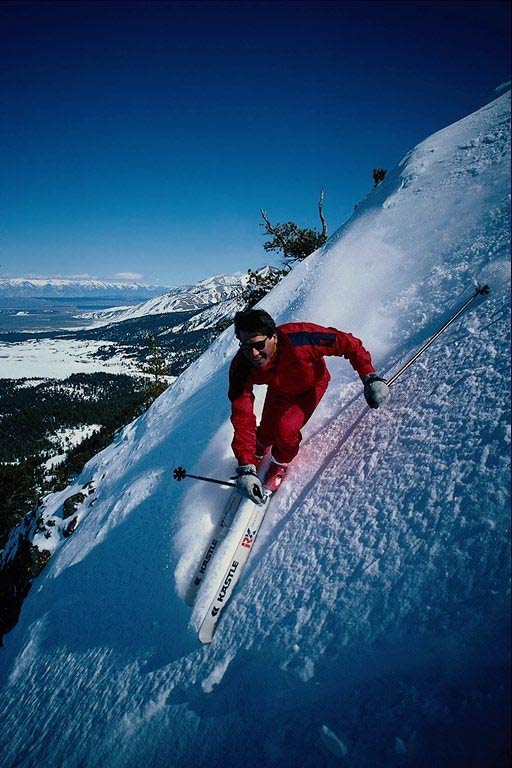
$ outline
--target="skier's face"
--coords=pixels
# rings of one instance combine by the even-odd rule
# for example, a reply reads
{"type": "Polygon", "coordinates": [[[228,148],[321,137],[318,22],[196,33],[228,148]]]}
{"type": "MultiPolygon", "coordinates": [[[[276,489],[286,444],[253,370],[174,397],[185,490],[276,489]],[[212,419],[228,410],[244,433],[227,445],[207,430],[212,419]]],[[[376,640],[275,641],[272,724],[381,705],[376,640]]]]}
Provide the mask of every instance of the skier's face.
{"type": "Polygon", "coordinates": [[[244,354],[254,367],[260,369],[266,367],[274,355],[277,349],[277,334],[270,337],[245,331],[240,331],[240,346],[244,354]]]}

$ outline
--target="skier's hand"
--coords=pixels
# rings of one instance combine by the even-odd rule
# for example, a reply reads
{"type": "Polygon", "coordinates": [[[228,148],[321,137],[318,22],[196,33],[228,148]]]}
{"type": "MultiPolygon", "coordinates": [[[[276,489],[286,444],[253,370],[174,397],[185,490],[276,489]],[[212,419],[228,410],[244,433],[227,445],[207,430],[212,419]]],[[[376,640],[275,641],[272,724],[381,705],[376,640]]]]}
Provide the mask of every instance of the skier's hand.
{"type": "Polygon", "coordinates": [[[250,499],[257,504],[263,504],[265,496],[262,483],[256,473],[255,465],[248,464],[244,465],[238,466],[237,471],[236,485],[240,493],[244,496],[250,499]]]}
{"type": "Polygon", "coordinates": [[[389,395],[389,388],[384,379],[379,376],[374,372],[363,377],[362,381],[364,386],[364,396],[369,406],[374,409],[379,407],[389,395]]]}

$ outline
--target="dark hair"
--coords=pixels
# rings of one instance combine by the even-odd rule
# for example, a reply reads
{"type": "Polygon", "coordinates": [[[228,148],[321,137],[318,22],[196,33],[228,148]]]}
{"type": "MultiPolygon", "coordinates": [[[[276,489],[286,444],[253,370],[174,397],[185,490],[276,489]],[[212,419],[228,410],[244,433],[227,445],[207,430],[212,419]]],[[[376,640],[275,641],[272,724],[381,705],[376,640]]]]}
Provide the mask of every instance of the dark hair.
{"type": "Polygon", "coordinates": [[[235,335],[240,340],[240,331],[251,332],[254,335],[260,334],[270,337],[276,333],[276,325],[272,317],[265,310],[252,310],[238,311],[234,319],[235,335]]]}

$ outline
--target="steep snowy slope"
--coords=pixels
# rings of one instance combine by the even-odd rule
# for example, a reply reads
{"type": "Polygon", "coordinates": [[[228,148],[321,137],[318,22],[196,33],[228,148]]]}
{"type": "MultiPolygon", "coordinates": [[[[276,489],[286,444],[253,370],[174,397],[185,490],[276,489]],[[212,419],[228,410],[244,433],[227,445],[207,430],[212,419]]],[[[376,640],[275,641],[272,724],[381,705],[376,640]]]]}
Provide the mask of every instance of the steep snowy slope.
{"type": "MultiPolygon", "coordinates": [[[[508,490],[510,437],[509,404],[509,136],[510,94],[431,137],[413,149],[328,243],[285,278],[263,302],[279,322],[308,319],[354,332],[369,346],[379,371],[391,374],[473,290],[474,280],[489,282],[493,293],[456,323],[396,384],[387,405],[375,413],[365,407],[360,383],[345,360],[328,360],[333,379],[327,395],[305,431],[305,442],[287,483],[273,500],[246,574],[210,646],[199,646],[194,630],[214,587],[210,576],[191,615],[181,596],[226,494],[221,488],[173,482],[171,467],[226,477],[233,471],[226,390],[227,368],[237,346],[229,329],[142,417],[124,430],[116,443],[90,462],[74,486],[47,500],[45,516],[58,531],[63,501],[90,483],[94,490],[77,509],[77,531],[64,542],[58,536],[45,540],[57,550],[27,599],[20,619],[1,652],[1,767],[136,768],[231,766],[237,768],[349,766],[500,766],[507,761],[509,554],[508,490]]],[[[229,557],[229,537],[218,559],[229,557]]]]}

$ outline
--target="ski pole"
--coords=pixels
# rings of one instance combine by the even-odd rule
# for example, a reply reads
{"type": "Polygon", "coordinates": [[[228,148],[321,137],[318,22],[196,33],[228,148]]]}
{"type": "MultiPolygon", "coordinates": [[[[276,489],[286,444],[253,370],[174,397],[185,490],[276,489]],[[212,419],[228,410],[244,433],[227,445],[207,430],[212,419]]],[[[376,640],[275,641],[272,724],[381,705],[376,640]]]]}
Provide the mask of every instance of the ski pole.
{"type": "Polygon", "coordinates": [[[180,481],[186,478],[195,479],[226,486],[237,487],[235,483],[231,482],[207,477],[190,474],[182,467],[176,467],[173,472],[173,476],[175,480],[180,481]]]}
{"type": "Polygon", "coordinates": [[[390,386],[398,379],[400,375],[406,371],[427,348],[458,318],[464,311],[478,296],[482,295],[484,296],[488,294],[490,290],[489,286],[487,284],[477,287],[474,293],[443,325],[404,365],[387,381],[388,386],[390,386]]]}

